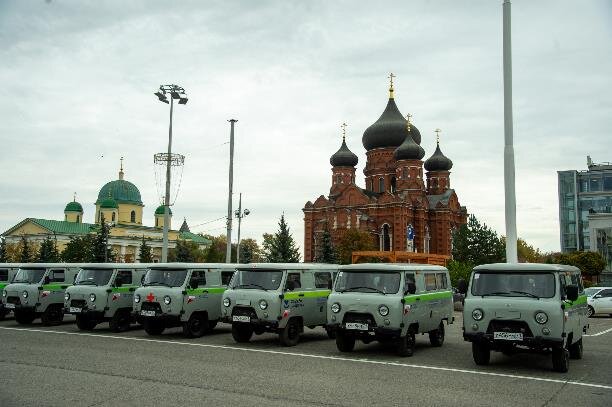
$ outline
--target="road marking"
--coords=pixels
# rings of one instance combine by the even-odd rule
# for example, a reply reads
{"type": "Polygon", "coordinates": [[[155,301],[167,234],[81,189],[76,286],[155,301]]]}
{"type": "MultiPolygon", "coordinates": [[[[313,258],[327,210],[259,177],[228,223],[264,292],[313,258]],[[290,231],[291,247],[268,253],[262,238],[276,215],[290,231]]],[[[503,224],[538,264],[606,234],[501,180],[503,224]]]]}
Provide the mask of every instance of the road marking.
{"type": "Polygon", "coordinates": [[[612,328],[610,328],[603,331],[599,332],[595,334],[585,334],[582,336],[591,337],[595,337],[606,334],[607,333],[612,332],[612,328]]]}
{"type": "Polygon", "coordinates": [[[0,327],[0,329],[18,331],[23,331],[64,335],[70,335],[144,342],[210,348],[258,353],[279,355],[348,362],[409,368],[458,373],[463,373],[475,375],[498,377],[562,384],[612,390],[612,386],[600,384],[558,379],[554,379],[539,377],[487,372],[465,369],[441,367],[374,360],[309,354],[262,349],[246,348],[233,346],[209,344],[142,338],[129,337],[99,334],[76,332],[68,332],[28,328],[0,327]]]}

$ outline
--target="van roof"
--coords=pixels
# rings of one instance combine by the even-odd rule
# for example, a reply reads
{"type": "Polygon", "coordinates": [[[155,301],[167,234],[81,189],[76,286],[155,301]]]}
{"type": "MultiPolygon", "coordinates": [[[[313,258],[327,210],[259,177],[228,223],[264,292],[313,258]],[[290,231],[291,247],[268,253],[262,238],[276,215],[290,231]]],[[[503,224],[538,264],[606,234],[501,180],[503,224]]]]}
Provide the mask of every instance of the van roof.
{"type": "Polygon", "coordinates": [[[175,263],[159,263],[149,264],[148,267],[150,269],[165,269],[169,270],[200,269],[214,269],[231,270],[235,270],[238,265],[233,263],[184,263],[179,262],[175,263]]]}
{"type": "Polygon", "coordinates": [[[376,271],[377,272],[388,272],[411,271],[448,271],[445,267],[437,265],[410,263],[361,263],[359,264],[344,265],[339,267],[339,271],[366,272],[376,271]]]}
{"type": "Polygon", "coordinates": [[[90,264],[85,264],[80,267],[86,269],[145,269],[151,267],[151,264],[145,263],[88,263],[90,264]]]}
{"type": "Polygon", "coordinates": [[[80,268],[88,263],[22,263],[18,266],[23,269],[40,268],[80,268]]]}
{"type": "Polygon", "coordinates": [[[482,271],[486,270],[497,271],[503,271],[514,272],[518,271],[531,272],[565,272],[569,271],[572,272],[581,271],[577,267],[565,265],[557,264],[533,263],[495,263],[491,264],[486,264],[480,265],[474,268],[474,271],[482,271]]]}
{"type": "Polygon", "coordinates": [[[323,270],[338,269],[339,265],[335,264],[313,263],[253,263],[249,264],[244,264],[238,265],[237,270],[245,270],[256,271],[260,270],[264,271],[271,270],[323,270]]]}

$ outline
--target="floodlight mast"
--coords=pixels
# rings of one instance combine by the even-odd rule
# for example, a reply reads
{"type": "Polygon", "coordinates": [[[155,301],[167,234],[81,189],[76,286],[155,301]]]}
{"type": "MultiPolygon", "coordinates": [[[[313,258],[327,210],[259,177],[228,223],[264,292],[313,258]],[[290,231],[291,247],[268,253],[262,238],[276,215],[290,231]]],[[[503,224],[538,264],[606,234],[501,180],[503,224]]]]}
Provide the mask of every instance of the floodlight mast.
{"type": "Polygon", "coordinates": [[[163,263],[167,262],[168,254],[168,238],[170,210],[170,195],[171,175],[172,153],[172,135],[173,113],[173,104],[175,99],[179,100],[178,104],[186,104],[188,99],[183,88],[174,84],[170,85],[161,85],[158,91],[154,93],[162,103],[170,104],[169,127],[168,150],[167,154],[166,171],[165,196],[164,201],[164,216],[162,253],[161,262],[163,263]],[[168,94],[170,97],[168,102],[168,94]]]}

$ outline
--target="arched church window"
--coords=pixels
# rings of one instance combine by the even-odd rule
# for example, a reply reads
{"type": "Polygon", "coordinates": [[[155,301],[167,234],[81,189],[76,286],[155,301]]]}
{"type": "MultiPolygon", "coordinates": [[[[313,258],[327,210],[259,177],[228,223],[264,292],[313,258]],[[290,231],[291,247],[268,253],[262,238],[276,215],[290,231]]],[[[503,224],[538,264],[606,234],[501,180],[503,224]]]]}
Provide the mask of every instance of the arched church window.
{"type": "Polygon", "coordinates": [[[390,251],[391,249],[391,243],[390,228],[388,224],[384,224],[382,230],[382,234],[381,238],[382,240],[381,245],[381,249],[384,251],[390,251]]]}
{"type": "Polygon", "coordinates": [[[383,179],[382,176],[379,180],[379,192],[381,192],[381,193],[385,191],[384,177],[383,179]]]}
{"type": "Polygon", "coordinates": [[[159,220],[157,217],[155,220],[155,226],[158,227],[159,225],[159,220]]]}
{"type": "Polygon", "coordinates": [[[342,177],[341,175],[337,175],[336,178],[336,183],[338,184],[342,183],[342,177]]]}
{"type": "Polygon", "coordinates": [[[396,178],[392,176],[390,186],[391,193],[395,193],[396,189],[396,178]]]}
{"type": "Polygon", "coordinates": [[[135,223],[136,221],[136,214],[134,210],[132,210],[130,216],[130,222],[135,223]]]}
{"type": "Polygon", "coordinates": [[[80,223],[80,215],[77,215],[76,220],[77,223],[80,223]]]}
{"type": "Polygon", "coordinates": [[[407,167],[403,167],[402,172],[402,179],[404,180],[408,179],[408,171],[407,167]]]}
{"type": "Polygon", "coordinates": [[[115,222],[115,212],[113,212],[112,215],[112,222],[115,222]]]}

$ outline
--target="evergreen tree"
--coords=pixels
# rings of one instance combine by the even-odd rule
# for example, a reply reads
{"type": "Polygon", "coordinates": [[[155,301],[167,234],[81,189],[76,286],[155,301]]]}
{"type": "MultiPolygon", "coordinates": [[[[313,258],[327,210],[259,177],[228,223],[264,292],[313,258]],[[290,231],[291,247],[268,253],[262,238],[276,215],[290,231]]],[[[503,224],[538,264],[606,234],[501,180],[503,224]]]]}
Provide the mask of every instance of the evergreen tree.
{"type": "MultiPolygon", "coordinates": [[[[376,250],[376,246],[374,244],[370,233],[356,229],[350,229],[345,231],[341,238],[337,247],[338,261],[339,259],[340,264],[351,264],[352,260],[352,253],[355,251],[365,251],[376,250]]],[[[370,261],[377,261],[373,259],[370,261]]]]}
{"type": "Polygon", "coordinates": [[[143,234],[142,242],[140,246],[140,250],[139,261],[141,263],[153,263],[151,247],[146,243],[146,241],[144,236],[143,234]]]}
{"type": "Polygon", "coordinates": [[[115,258],[114,254],[112,249],[108,248],[108,240],[110,229],[109,225],[106,224],[104,216],[102,214],[100,222],[100,226],[97,231],[95,237],[95,242],[93,247],[94,259],[93,261],[101,263],[106,262],[114,262],[115,258]]]}
{"type": "Polygon", "coordinates": [[[19,259],[20,263],[27,263],[31,262],[36,258],[36,254],[34,249],[31,247],[29,241],[24,237],[26,236],[22,236],[21,239],[21,245],[20,243],[21,248],[20,257],[19,259]]]}
{"type": "Polygon", "coordinates": [[[69,241],[61,254],[61,259],[66,262],[77,263],[87,263],[96,261],[94,256],[95,236],[93,235],[86,235],[82,236],[71,237],[69,241]]]}
{"type": "Polygon", "coordinates": [[[185,262],[190,263],[196,261],[187,242],[183,240],[179,240],[176,244],[175,255],[176,253],[176,262],[185,262]]]}
{"type": "Polygon", "coordinates": [[[456,261],[474,266],[489,263],[505,262],[505,243],[503,239],[498,236],[496,232],[485,224],[481,224],[474,215],[470,215],[468,221],[467,225],[463,225],[455,233],[453,237],[453,248],[452,252],[453,258],[456,261]]]}
{"type": "Polygon", "coordinates": [[[314,262],[321,263],[326,263],[331,264],[337,262],[337,258],[335,250],[333,246],[331,235],[328,229],[326,228],[319,239],[317,239],[317,246],[315,249],[315,255],[314,262]]]}
{"type": "Polygon", "coordinates": [[[38,261],[44,263],[54,263],[59,261],[59,254],[56,246],[56,242],[47,236],[40,246],[38,257],[38,261]]]}
{"type": "Polygon", "coordinates": [[[279,230],[274,235],[269,244],[269,250],[267,254],[267,261],[271,263],[295,263],[300,261],[300,255],[289,229],[284,219],[284,213],[279,220],[279,230]]]}
{"type": "Polygon", "coordinates": [[[4,238],[0,237],[0,263],[8,263],[8,256],[6,243],[4,238]]]}

